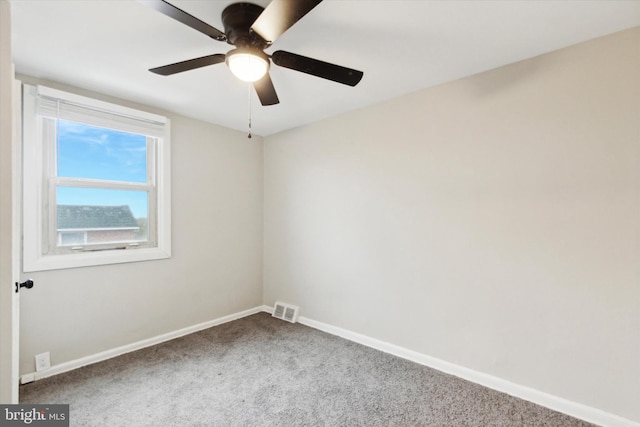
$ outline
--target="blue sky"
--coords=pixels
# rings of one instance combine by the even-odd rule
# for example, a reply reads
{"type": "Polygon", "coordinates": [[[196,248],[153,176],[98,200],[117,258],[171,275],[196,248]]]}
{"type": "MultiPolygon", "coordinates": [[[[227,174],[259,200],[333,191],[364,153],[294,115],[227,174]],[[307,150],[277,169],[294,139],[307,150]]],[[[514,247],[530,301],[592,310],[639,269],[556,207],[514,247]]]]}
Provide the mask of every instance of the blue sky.
{"type": "MultiPolygon", "coordinates": [[[[142,183],[146,183],[146,136],[59,120],[58,133],[58,176],[142,183]]],[[[135,191],[58,187],[58,204],[87,205],[129,205],[136,218],[147,217],[147,192],[135,191]]]]}

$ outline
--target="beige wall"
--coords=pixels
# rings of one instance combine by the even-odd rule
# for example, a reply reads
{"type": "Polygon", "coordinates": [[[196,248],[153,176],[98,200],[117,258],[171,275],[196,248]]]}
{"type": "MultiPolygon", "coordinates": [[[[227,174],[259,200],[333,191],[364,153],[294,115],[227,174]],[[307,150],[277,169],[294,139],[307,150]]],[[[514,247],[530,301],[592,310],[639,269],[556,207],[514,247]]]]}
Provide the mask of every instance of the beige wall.
{"type": "Polygon", "coordinates": [[[302,315],[640,422],[640,105],[640,29],[637,28],[434,88],[266,138],[264,153],[264,303],[270,305],[277,299],[300,305],[302,315]]]}
{"type": "MultiPolygon", "coordinates": [[[[28,273],[37,283],[33,289],[22,294],[21,309],[21,373],[34,372],[34,355],[50,351],[52,364],[56,365],[215,319],[262,305],[262,139],[257,137],[247,139],[246,134],[170,114],[172,133],[172,222],[173,258],[165,260],[34,273],[28,273]]],[[[19,76],[34,84],[32,79],[19,76]]],[[[54,84],[55,88],[70,89],[54,84]]]]}

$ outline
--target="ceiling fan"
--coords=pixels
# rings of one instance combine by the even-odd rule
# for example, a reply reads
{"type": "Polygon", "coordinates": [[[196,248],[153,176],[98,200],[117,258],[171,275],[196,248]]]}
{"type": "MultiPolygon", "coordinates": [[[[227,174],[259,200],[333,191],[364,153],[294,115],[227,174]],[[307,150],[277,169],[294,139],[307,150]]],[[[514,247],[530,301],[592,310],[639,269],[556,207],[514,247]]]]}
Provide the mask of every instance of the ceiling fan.
{"type": "Polygon", "coordinates": [[[270,55],[264,52],[280,36],[323,0],[273,0],[266,8],[250,3],[234,3],[225,8],[222,13],[223,32],[163,0],[138,0],[142,3],[218,41],[226,42],[236,47],[225,54],[219,53],[150,69],[154,73],[166,76],[210,65],[226,62],[232,73],[242,80],[252,82],[262,106],[278,104],[279,99],[269,74],[270,61],[280,66],[351,86],[357,85],[363,76],[363,72],[311,58],[280,50],[274,52],[270,55]]]}

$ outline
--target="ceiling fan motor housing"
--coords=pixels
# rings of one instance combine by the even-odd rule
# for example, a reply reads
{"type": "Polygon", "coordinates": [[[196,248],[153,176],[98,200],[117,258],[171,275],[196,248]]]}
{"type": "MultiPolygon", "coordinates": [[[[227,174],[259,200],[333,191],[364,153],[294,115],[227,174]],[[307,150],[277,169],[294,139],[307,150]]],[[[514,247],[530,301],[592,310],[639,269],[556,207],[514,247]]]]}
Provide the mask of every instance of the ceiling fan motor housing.
{"type": "Polygon", "coordinates": [[[238,47],[251,47],[262,50],[270,45],[257,34],[250,30],[251,26],[264,10],[262,7],[251,3],[234,3],[225,8],[222,13],[222,21],[227,38],[227,42],[238,47]]]}

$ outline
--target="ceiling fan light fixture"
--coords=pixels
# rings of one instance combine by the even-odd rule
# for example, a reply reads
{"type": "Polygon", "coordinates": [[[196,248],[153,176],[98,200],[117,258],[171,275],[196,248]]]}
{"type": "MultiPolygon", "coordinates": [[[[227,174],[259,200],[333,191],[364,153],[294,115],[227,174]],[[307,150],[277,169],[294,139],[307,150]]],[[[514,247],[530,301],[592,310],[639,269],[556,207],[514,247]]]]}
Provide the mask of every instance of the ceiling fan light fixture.
{"type": "Polygon", "coordinates": [[[269,59],[267,55],[258,50],[242,48],[231,50],[226,56],[226,61],[227,65],[233,74],[242,81],[249,82],[254,82],[262,78],[269,71],[269,59]]]}

